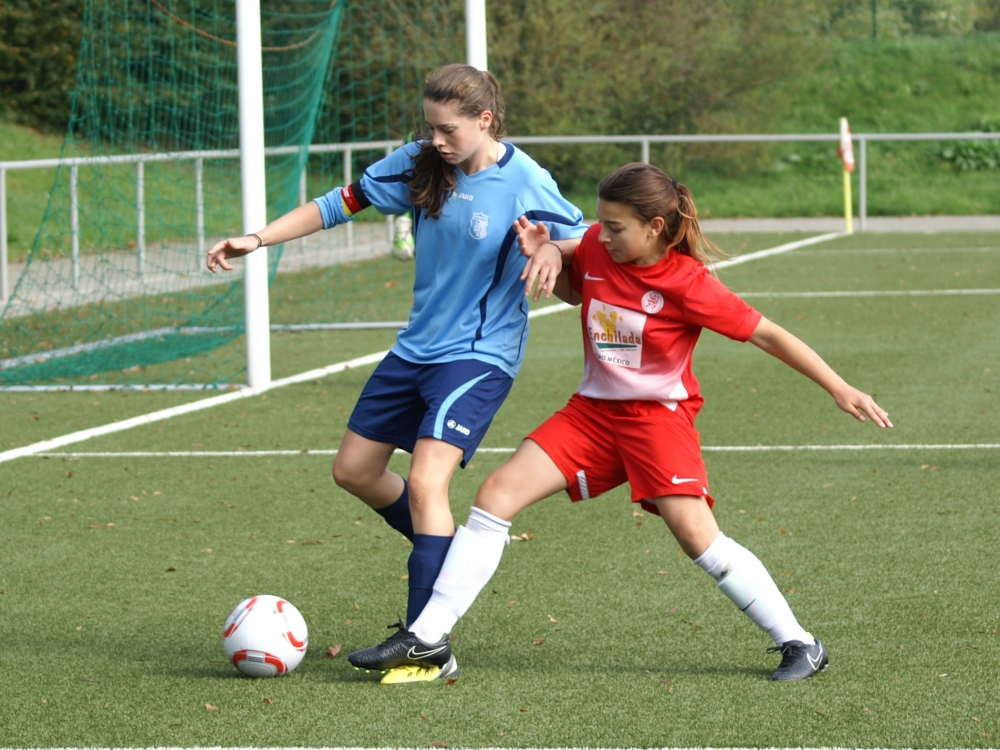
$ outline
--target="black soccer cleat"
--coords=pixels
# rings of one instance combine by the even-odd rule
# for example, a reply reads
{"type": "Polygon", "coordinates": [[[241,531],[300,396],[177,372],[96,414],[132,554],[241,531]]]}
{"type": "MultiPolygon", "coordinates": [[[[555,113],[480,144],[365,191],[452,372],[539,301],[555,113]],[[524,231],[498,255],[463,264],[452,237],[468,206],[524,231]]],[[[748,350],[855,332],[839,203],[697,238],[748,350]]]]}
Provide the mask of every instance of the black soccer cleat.
{"type": "Polygon", "coordinates": [[[800,641],[792,640],[772,648],[767,649],[768,653],[779,652],[783,655],[778,669],[769,677],[773,681],[788,681],[806,679],[827,668],[829,661],[827,651],[824,645],[818,639],[812,644],[806,644],[800,641]]]}
{"type": "Polygon", "coordinates": [[[404,627],[401,621],[388,627],[397,628],[397,632],[379,645],[357,651],[348,656],[349,662],[357,668],[369,671],[384,671],[403,666],[433,667],[444,668],[452,661],[452,652],[449,638],[447,633],[440,642],[429,644],[425,643],[404,627]]]}

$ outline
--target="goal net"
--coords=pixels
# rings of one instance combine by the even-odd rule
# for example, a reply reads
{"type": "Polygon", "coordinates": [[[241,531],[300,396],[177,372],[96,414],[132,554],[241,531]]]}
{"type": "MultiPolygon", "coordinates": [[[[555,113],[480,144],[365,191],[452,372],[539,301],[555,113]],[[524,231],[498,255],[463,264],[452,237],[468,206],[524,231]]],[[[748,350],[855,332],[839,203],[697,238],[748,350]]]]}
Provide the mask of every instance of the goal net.
{"type": "MultiPolygon", "coordinates": [[[[70,125],[45,215],[26,266],[0,316],[0,387],[122,386],[208,387],[242,383],[246,375],[243,273],[211,275],[204,268],[205,253],[215,240],[241,232],[235,3],[209,0],[85,0],[83,35],[70,125]]],[[[268,216],[259,218],[259,226],[358,174],[419,125],[421,83],[431,68],[460,58],[458,14],[450,4],[417,0],[264,0],[261,5],[268,216]]],[[[391,259],[391,218],[362,216],[355,224],[268,249],[273,329],[306,329],[352,325],[391,325],[406,317],[411,266],[391,259]]]]}

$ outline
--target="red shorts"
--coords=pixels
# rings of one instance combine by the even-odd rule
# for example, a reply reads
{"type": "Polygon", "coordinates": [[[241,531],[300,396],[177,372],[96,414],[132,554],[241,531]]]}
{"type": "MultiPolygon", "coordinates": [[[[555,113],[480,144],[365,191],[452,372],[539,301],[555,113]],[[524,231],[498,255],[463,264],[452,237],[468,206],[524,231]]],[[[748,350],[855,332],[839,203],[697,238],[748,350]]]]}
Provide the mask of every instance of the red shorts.
{"type": "Polygon", "coordinates": [[[572,501],[596,497],[626,482],[630,483],[632,500],[651,513],[659,513],[651,499],[671,495],[704,496],[711,508],[715,502],[708,493],[707,473],[702,459],[698,432],[685,414],[672,411],[660,403],[651,401],[615,401],[589,398],[575,393],[567,405],[530,434],[528,438],[536,442],[554,462],[567,480],[567,491],[572,501]]]}

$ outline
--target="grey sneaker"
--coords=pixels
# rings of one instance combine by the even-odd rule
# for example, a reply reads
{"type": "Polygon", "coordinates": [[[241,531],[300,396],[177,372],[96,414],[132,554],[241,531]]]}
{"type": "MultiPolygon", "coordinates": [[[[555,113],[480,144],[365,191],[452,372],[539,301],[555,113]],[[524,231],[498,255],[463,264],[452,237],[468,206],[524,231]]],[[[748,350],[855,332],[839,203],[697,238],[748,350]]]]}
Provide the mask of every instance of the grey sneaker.
{"type": "Polygon", "coordinates": [[[806,679],[827,668],[829,660],[826,648],[818,639],[812,644],[806,644],[800,641],[788,641],[778,646],[767,649],[768,653],[779,652],[783,655],[778,669],[769,677],[773,681],[786,681],[806,679]]]}

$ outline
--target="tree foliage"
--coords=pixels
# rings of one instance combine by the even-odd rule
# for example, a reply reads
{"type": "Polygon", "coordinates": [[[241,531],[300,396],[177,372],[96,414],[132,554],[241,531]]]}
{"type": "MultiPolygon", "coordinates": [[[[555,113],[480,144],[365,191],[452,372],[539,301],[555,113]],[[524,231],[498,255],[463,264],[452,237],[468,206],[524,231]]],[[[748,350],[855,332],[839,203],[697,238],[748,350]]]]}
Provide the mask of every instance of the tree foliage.
{"type": "Polygon", "coordinates": [[[27,124],[63,129],[69,118],[71,93],[74,87],[81,35],[82,4],[77,0],[4,0],[0,5],[0,115],[27,124]]]}

